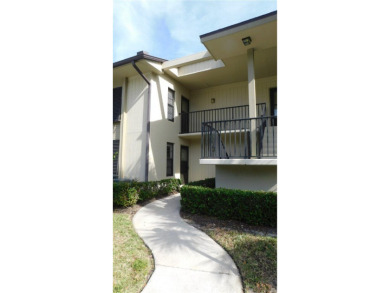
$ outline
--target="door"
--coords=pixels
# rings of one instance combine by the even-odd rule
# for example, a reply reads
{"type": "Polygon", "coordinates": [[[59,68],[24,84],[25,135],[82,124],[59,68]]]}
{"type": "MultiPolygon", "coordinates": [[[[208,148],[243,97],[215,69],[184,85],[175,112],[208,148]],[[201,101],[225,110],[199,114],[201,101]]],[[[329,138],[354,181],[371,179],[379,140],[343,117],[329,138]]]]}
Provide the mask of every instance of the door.
{"type": "Polygon", "coordinates": [[[187,184],[188,183],[188,179],[189,159],[189,148],[186,146],[181,146],[180,161],[180,168],[181,178],[183,182],[183,184],[187,184]]]}
{"type": "Polygon", "coordinates": [[[270,115],[273,116],[275,117],[273,118],[271,118],[271,125],[273,126],[277,126],[277,88],[271,88],[270,91],[270,101],[271,111],[270,115]]]}
{"type": "Polygon", "coordinates": [[[189,131],[189,100],[182,96],[181,99],[181,133],[188,133],[189,131]]]}

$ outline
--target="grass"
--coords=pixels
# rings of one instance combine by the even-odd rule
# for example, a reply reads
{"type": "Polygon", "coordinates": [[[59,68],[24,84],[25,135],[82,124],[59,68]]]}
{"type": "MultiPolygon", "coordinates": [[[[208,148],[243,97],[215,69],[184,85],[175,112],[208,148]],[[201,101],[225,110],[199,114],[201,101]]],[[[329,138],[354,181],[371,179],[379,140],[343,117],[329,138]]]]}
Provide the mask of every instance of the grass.
{"type": "Polygon", "coordinates": [[[116,293],[140,292],[146,284],[153,268],[153,259],[148,249],[136,233],[132,224],[131,215],[123,213],[113,213],[113,233],[114,237],[113,242],[113,292],[116,293]]]}
{"type": "Polygon", "coordinates": [[[205,232],[224,248],[232,257],[239,269],[244,283],[245,292],[254,292],[263,293],[270,292],[273,287],[276,291],[277,269],[277,242],[276,238],[257,235],[253,235],[250,233],[222,228],[218,228],[214,229],[206,229],[205,232]]]}

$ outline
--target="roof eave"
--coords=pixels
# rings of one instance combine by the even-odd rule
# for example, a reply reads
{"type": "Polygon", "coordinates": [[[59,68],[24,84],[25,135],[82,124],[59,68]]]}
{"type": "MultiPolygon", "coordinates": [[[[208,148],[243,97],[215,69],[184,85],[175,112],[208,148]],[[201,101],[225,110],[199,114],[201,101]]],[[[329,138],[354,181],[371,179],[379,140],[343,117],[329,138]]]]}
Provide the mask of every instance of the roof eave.
{"type": "Polygon", "coordinates": [[[161,64],[167,60],[150,55],[147,54],[143,52],[141,54],[140,52],[136,55],[131,57],[117,62],[113,63],[113,68],[114,68],[128,64],[132,62],[133,61],[137,61],[143,59],[147,60],[161,63],[161,64]]]}
{"type": "Polygon", "coordinates": [[[277,14],[277,10],[272,12],[268,13],[239,23],[223,28],[201,35],[200,36],[201,41],[202,43],[209,40],[220,37],[221,35],[230,34],[232,30],[233,31],[239,30],[241,26],[244,29],[246,25],[257,22],[267,22],[276,19],[277,14]]]}

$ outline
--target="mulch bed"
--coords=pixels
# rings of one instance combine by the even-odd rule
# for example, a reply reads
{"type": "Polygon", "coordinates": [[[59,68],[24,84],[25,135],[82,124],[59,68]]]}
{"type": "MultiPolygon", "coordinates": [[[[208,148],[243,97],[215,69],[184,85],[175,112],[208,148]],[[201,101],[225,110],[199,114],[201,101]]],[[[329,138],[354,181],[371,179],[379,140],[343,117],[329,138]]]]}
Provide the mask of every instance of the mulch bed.
{"type": "Polygon", "coordinates": [[[180,215],[184,221],[193,226],[201,230],[210,230],[222,228],[230,230],[233,230],[245,232],[257,235],[276,237],[277,233],[277,228],[271,228],[259,226],[250,225],[234,220],[224,220],[209,216],[189,213],[180,210],[180,215]]]}

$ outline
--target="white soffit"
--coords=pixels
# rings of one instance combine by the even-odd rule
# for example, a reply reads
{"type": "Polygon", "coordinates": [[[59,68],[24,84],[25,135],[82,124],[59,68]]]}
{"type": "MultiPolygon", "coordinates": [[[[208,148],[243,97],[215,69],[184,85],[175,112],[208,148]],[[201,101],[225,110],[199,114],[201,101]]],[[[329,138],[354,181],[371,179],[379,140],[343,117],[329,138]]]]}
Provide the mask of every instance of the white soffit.
{"type": "Polygon", "coordinates": [[[222,59],[232,57],[238,55],[245,54],[248,49],[253,48],[262,50],[277,46],[277,24],[276,15],[274,15],[269,18],[264,19],[238,26],[209,35],[201,37],[201,41],[213,57],[215,59],[222,59]],[[242,39],[249,36],[253,42],[247,46],[243,44],[242,39]]]}
{"type": "Polygon", "coordinates": [[[223,62],[220,60],[215,61],[213,60],[209,60],[201,62],[192,64],[184,66],[178,68],[178,76],[183,76],[197,73],[214,69],[220,68],[225,66],[223,62]]]}
{"type": "Polygon", "coordinates": [[[156,73],[162,74],[163,73],[162,68],[162,67],[161,63],[159,63],[147,60],[142,60],[142,62],[145,62],[146,67],[149,67],[151,71],[155,72],[156,73]]]}
{"type": "MultiPolygon", "coordinates": [[[[113,82],[114,84],[123,82],[124,78],[133,76],[137,74],[138,74],[133,67],[132,64],[127,64],[114,68],[113,69],[113,82]]],[[[143,69],[142,67],[141,70],[143,69]]]]}
{"type": "Polygon", "coordinates": [[[236,33],[245,30],[257,27],[270,22],[276,22],[277,20],[277,15],[275,14],[268,17],[259,19],[254,21],[250,21],[241,25],[234,25],[230,28],[222,29],[214,33],[212,32],[201,37],[201,42],[209,41],[215,39],[216,39],[236,33]]]}
{"type": "Polygon", "coordinates": [[[220,60],[213,60],[209,52],[205,51],[200,53],[195,54],[181,58],[170,61],[164,62],[162,68],[165,72],[173,74],[176,77],[180,77],[198,73],[215,69],[225,67],[225,64],[220,60]]]}
{"type": "Polygon", "coordinates": [[[205,51],[198,53],[172,60],[167,61],[162,64],[162,69],[178,68],[179,67],[203,61],[212,59],[212,57],[208,51],[205,51]]]}
{"type": "MultiPolygon", "coordinates": [[[[199,71],[195,74],[191,74],[179,76],[178,69],[176,68],[166,70],[164,71],[182,83],[186,87],[191,90],[237,82],[247,81],[247,54],[243,54],[233,57],[224,59],[223,62],[225,66],[223,67],[216,68],[212,70],[199,71]]],[[[256,79],[271,76],[277,76],[277,53],[276,48],[270,48],[268,49],[255,51],[255,57],[256,79]]]]}

